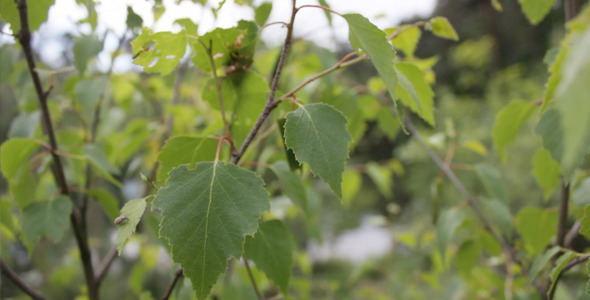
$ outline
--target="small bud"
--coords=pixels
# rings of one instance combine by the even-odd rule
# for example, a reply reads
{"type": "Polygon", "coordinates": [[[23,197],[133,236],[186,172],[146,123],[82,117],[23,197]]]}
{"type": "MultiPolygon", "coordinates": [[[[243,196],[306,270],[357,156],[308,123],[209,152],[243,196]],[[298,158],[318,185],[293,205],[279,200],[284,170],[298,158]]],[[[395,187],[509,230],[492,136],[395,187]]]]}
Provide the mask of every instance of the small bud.
{"type": "Polygon", "coordinates": [[[128,217],[123,215],[118,217],[114,220],[114,224],[116,225],[120,225],[128,221],[128,217]]]}
{"type": "Polygon", "coordinates": [[[149,184],[150,182],[148,178],[142,173],[140,173],[140,177],[142,181],[149,184]]]}

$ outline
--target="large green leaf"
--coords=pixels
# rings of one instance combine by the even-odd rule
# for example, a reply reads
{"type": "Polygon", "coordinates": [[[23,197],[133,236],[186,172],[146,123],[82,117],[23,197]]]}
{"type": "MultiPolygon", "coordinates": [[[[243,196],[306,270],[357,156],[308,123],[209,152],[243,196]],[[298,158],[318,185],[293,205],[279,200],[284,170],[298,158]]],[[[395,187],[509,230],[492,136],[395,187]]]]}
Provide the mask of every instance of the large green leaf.
{"type": "MultiPolygon", "coordinates": [[[[49,8],[54,4],[54,0],[38,0],[34,1],[28,1],[27,9],[28,15],[29,26],[31,33],[38,29],[40,25],[47,20],[49,8]]],[[[14,34],[18,34],[21,28],[21,24],[16,4],[14,0],[0,0],[0,19],[1,19],[9,23],[14,34]]]]}
{"type": "Polygon", "coordinates": [[[176,34],[171,32],[162,32],[152,33],[151,29],[144,27],[141,34],[130,44],[133,46],[133,53],[135,58],[134,63],[143,66],[146,72],[159,72],[162,76],[171,73],[178,64],[185,53],[187,43],[185,35],[181,33],[176,34]]]}
{"type": "Polygon", "coordinates": [[[228,259],[241,256],[245,236],[254,234],[258,226],[258,220],[262,212],[269,209],[269,198],[263,182],[255,173],[234,165],[228,165],[218,161],[214,162],[199,162],[195,169],[189,170],[185,165],[175,169],[170,173],[167,187],[160,189],[152,205],[161,211],[163,216],[160,226],[160,235],[170,243],[173,260],[183,267],[185,275],[190,278],[198,299],[205,299],[219,276],[225,272],[228,259]]]}
{"type": "Polygon", "coordinates": [[[39,147],[38,143],[31,139],[19,138],[13,138],[3,143],[0,147],[0,169],[6,178],[9,180],[13,179],[20,167],[26,163],[30,155],[39,147]]]}
{"type": "Polygon", "coordinates": [[[563,140],[563,156],[560,163],[566,177],[569,178],[584,156],[590,149],[590,102],[588,98],[590,91],[590,57],[587,50],[590,49],[590,25],[573,45],[564,63],[562,70],[562,80],[557,89],[557,109],[561,116],[561,127],[564,133],[563,140]]]}
{"type": "Polygon", "coordinates": [[[415,65],[410,63],[396,63],[395,67],[399,81],[398,89],[396,89],[398,95],[402,102],[432,126],[435,122],[433,112],[433,98],[434,94],[430,86],[426,81],[424,72],[415,65]]]}
{"type": "Polygon", "coordinates": [[[83,35],[75,41],[73,49],[74,57],[75,64],[76,68],[80,74],[84,74],[85,70],[86,70],[88,61],[99,54],[103,47],[103,43],[94,36],[83,35]]]}
{"type": "Polygon", "coordinates": [[[312,171],[331,187],[331,188],[340,199],[342,195],[341,190],[342,175],[348,155],[348,145],[352,139],[346,128],[347,120],[341,113],[329,105],[321,103],[300,106],[297,110],[287,114],[287,120],[285,126],[285,142],[288,147],[293,150],[298,161],[302,163],[308,163],[312,171]]]}
{"type": "Polygon", "coordinates": [[[282,292],[286,295],[287,293],[293,260],[294,243],[290,232],[284,224],[279,220],[272,220],[261,223],[254,237],[248,236],[244,245],[244,251],[246,258],[253,260],[256,264],[256,267],[265,272],[269,279],[273,281],[280,287],[282,292]]]}
{"type": "Polygon", "coordinates": [[[538,183],[544,191],[544,197],[547,199],[551,194],[555,188],[560,182],[560,178],[561,170],[559,166],[558,162],[553,159],[550,152],[544,148],[539,147],[532,159],[533,169],[533,175],[536,179],[538,183]]]}
{"type": "Polygon", "coordinates": [[[160,164],[157,177],[157,182],[164,182],[168,177],[170,171],[174,168],[182,164],[188,164],[189,168],[193,168],[198,161],[209,161],[214,159],[218,141],[211,138],[184,136],[175,136],[177,137],[170,138],[162,148],[157,158],[160,164]]]}
{"type": "Polygon", "coordinates": [[[547,14],[551,8],[554,4],[556,0],[518,0],[521,6],[524,13],[531,24],[536,24],[540,22],[547,14]]]}
{"type": "Polygon", "coordinates": [[[535,255],[542,253],[555,234],[557,229],[558,215],[556,211],[546,210],[536,207],[524,207],[516,217],[516,225],[517,229],[525,243],[525,247],[530,254],[535,255]]]}
{"type": "Polygon", "coordinates": [[[506,163],[506,155],[505,153],[507,145],[513,142],[516,138],[523,124],[528,118],[535,107],[534,105],[528,103],[516,101],[518,102],[512,102],[505,107],[496,115],[496,119],[493,130],[494,145],[501,159],[506,163]]]}
{"type": "Polygon", "coordinates": [[[60,241],[69,224],[70,216],[73,207],[70,198],[62,195],[48,201],[35,202],[25,208],[22,215],[22,231],[28,243],[35,244],[40,237],[44,236],[56,242],[60,241]]]}
{"type": "Polygon", "coordinates": [[[271,170],[275,173],[284,192],[290,198],[293,203],[297,206],[306,214],[309,212],[307,198],[305,188],[302,179],[290,169],[289,165],[284,161],[278,161],[270,166],[271,170]]]}
{"type": "Polygon", "coordinates": [[[393,66],[393,61],[395,58],[395,53],[384,32],[378,28],[367,19],[359,14],[346,14],[342,16],[346,19],[349,26],[349,39],[352,46],[357,51],[361,50],[367,53],[380,76],[384,81],[392,99],[396,100],[396,93],[397,77],[396,72],[393,66]]]}
{"type": "Polygon", "coordinates": [[[134,199],[129,201],[125,204],[121,210],[121,214],[118,218],[114,220],[118,228],[117,247],[119,255],[122,253],[124,246],[127,241],[135,232],[137,225],[141,219],[146,207],[146,203],[145,199],[134,199]]]}

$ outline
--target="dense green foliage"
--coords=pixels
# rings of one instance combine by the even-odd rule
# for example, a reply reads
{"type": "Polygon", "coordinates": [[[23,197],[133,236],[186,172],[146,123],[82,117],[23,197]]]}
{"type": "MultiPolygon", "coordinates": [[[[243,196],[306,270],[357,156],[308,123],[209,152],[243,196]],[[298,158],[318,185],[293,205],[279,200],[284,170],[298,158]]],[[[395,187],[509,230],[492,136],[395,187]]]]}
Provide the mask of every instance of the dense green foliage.
{"type": "MultiPolygon", "coordinates": [[[[0,296],[10,298],[100,299],[243,299],[587,299],[590,295],[590,119],[590,7],[579,7],[566,0],[567,24],[555,25],[555,41],[545,46],[545,60],[507,65],[492,64],[494,37],[486,36],[465,40],[447,18],[442,16],[381,30],[362,14],[338,14],[324,0],[317,5],[292,5],[291,19],[277,24],[267,23],[274,2],[234,1],[253,10],[254,20],[240,20],[235,27],[214,29],[201,35],[192,19],[176,19],[176,32],[159,31],[143,26],[143,19],[128,6],[125,32],[111,56],[110,69],[100,72],[96,61],[111,33],[98,30],[94,1],[79,1],[89,12],[76,26],[89,26],[91,34],[73,36],[70,62],[56,70],[42,64],[32,52],[29,38],[47,18],[47,11],[54,1],[0,0],[1,30],[11,29],[17,42],[0,45],[1,138],[0,155],[0,219],[3,286],[0,296]],[[294,17],[303,10],[323,9],[329,22],[342,17],[348,26],[351,53],[333,53],[292,32],[303,19],[294,17]],[[392,238],[386,253],[357,260],[335,255],[338,242],[357,228],[385,229],[387,237],[347,246],[347,252],[392,238]],[[445,55],[420,58],[421,40],[437,38],[454,44],[445,55]],[[269,25],[285,27],[285,44],[269,48],[259,36],[269,25]],[[113,73],[115,59],[127,54],[143,72],[113,73]],[[453,68],[453,78],[440,79],[437,67],[453,68]],[[322,249],[327,249],[331,256],[322,259],[322,249]]],[[[530,24],[542,24],[557,1],[517,1],[530,24]]],[[[157,0],[153,8],[156,20],[166,8],[157,0]]],[[[482,1],[502,14],[502,1],[482,1]]],[[[224,0],[210,8],[215,16],[224,8],[224,0]]],[[[207,1],[192,1],[210,9],[207,1]]]]}

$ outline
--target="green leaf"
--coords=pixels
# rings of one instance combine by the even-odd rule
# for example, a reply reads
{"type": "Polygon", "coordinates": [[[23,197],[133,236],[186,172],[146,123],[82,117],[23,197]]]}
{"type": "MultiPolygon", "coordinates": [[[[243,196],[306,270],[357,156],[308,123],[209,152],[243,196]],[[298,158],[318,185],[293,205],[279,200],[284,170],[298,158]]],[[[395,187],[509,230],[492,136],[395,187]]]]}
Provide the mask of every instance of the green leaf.
{"type": "Polygon", "coordinates": [[[387,32],[385,33],[392,34],[396,31],[401,31],[392,41],[393,45],[397,48],[403,51],[406,56],[410,58],[414,57],[414,52],[420,40],[421,35],[421,31],[419,28],[410,26],[411,25],[406,25],[398,28],[394,28],[385,31],[387,32]]]}
{"type": "Polygon", "coordinates": [[[18,58],[18,52],[17,48],[12,45],[4,45],[0,47],[0,84],[1,84],[8,80],[11,76],[16,62],[18,58]]]}
{"type": "Polygon", "coordinates": [[[102,207],[109,218],[109,219],[113,220],[119,216],[119,205],[118,200],[105,189],[91,189],[86,191],[89,196],[94,198],[102,207]]]}
{"type": "Polygon", "coordinates": [[[284,147],[285,153],[290,169],[293,171],[300,169],[301,169],[301,165],[296,159],[293,150],[288,148],[284,141],[285,141],[285,128],[286,118],[280,118],[277,122],[279,126],[282,142],[282,143],[284,147]]]}
{"type": "Polygon", "coordinates": [[[166,75],[172,72],[179,63],[181,58],[185,55],[187,42],[184,34],[180,33],[176,34],[169,32],[162,32],[152,33],[151,29],[144,27],[141,34],[134,40],[130,43],[133,47],[133,53],[136,57],[134,63],[144,67],[144,72],[158,72],[162,75],[166,75]]]}
{"type": "Polygon", "coordinates": [[[395,67],[399,81],[399,86],[404,90],[396,89],[397,94],[403,103],[431,125],[435,123],[433,112],[433,98],[434,94],[429,84],[426,82],[424,72],[415,65],[410,63],[396,63],[395,67]]]}
{"type": "Polygon", "coordinates": [[[350,204],[357,194],[360,189],[362,185],[362,179],[361,175],[358,171],[351,169],[344,170],[342,184],[343,189],[342,194],[342,203],[346,206],[350,204]]]}
{"type": "MultiPolygon", "coordinates": [[[[590,296],[590,280],[589,278],[586,284],[585,291],[585,295],[586,295],[590,296]]],[[[590,260],[586,265],[586,270],[590,278],[590,260]]]]}
{"type": "Polygon", "coordinates": [[[297,110],[287,114],[285,128],[285,142],[288,147],[293,150],[298,161],[302,163],[308,163],[312,171],[331,187],[332,190],[340,199],[342,195],[341,190],[342,175],[348,155],[348,145],[352,139],[346,128],[347,121],[343,115],[332,107],[326,104],[319,103],[300,106],[297,110]]]}
{"type": "Polygon", "coordinates": [[[254,237],[248,236],[244,245],[244,251],[246,258],[254,261],[257,268],[261,270],[274,282],[280,287],[283,294],[287,295],[289,280],[293,263],[293,252],[295,248],[290,232],[284,224],[279,220],[270,220],[260,224],[257,232],[254,237]]]}
{"type": "Polygon", "coordinates": [[[496,11],[501,12],[503,9],[501,4],[499,0],[491,0],[491,3],[492,5],[496,11]]]}
{"type": "Polygon", "coordinates": [[[557,228],[558,216],[557,211],[546,210],[536,207],[524,207],[516,217],[516,227],[525,243],[525,247],[528,252],[533,255],[537,255],[543,252],[543,251],[556,233],[557,228]]]}
{"type": "Polygon", "coordinates": [[[83,146],[83,151],[88,160],[95,166],[100,169],[106,172],[113,174],[119,174],[120,170],[109,161],[105,155],[104,150],[103,151],[104,146],[97,144],[87,144],[83,146]]]}
{"type": "Polygon", "coordinates": [[[554,4],[556,0],[518,0],[525,15],[531,24],[535,25],[539,23],[549,12],[551,8],[554,4]]]}
{"type": "Polygon", "coordinates": [[[126,24],[129,29],[141,28],[143,24],[143,20],[142,17],[135,13],[131,7],[132,6],[127,6],[127,15],[126,24]]]}
{"type": "Polygon", "coordinates": [[[556,253],[557,254],[561,249],[561,248],[556,246],[549,249],[545,251],[544,255],[539,256],[534,260],[530,270],[529,281],[531,283],[536,279],[539,274],[556,253]]]}
{"type": "MultiPolygon", "coordinates": [[[[322,10],[324,13],[327,19],[330,26],[332,25],[332,12],[326,10],[322,10]]],[[[330,8],[330,7],[329,3],[325,0],[319,0],[319,4],[325,7],[330,8]]]]}
{"type": "Polygon", "coordinates": [[[497,199],[484,199],[482,200],[484,212],[492,218],[492,223],[496,224],[501,230],[504,235],[510,237],[512,234],[512,216],[509,207],[503,202],[497,199]]]}
{"type": "Polygon", "coordinates": [[[75,64],[76,68],[81,75],[83,75],[87,67],[87,64],[89,60],[97,56],[101,52],[103,47],[103,43],[93,36],[84,35],[76,39],[73,49],[74,59],[75,64]]]}
{"type": "Polygon", "coordinates": [[[391,170],[388,167],[380,166],[373,162],[370,162],[365,165],[365,170],[366,174],[370,177],[379,190],[383,195],[388,198],[392,196],[392,191],[391,186],[393,182],[393,178],[391,170]]]}
{"type": "Polygon", "coordinates": [[[76,103],[80,106],[83,116],[86,120],[90,120],[93,116],[96,108],[108,85],[108,78],[105,76],[101,76],[94,78],[81,80],[77,82],[74,91],[74,95],[77,101],[76,103]]]}
{"type": "Polygon", "coordinates": [[[473,241],[467,241],[460,247],[455,256],[455,263],[463,277],[468,278],[472,275],[472,269],[476,264],[478,259],[481,254],[481,245],[473,241]]]}
{"type": "Polygon", "coordinates": [[[26,162],[19,169],[15,177],[9,180],[9,188],[12,199],[17,205],[21,211],[36,200],[36,193],[39,180],[34,171],[30,163],[26,162]]]}
{"type": "Polygon", "coordinates": [[[39,144],[35,141],[31,139],[19,138],[13,138],[6,141],[0,146],[0,169],[4,175],[9,180],[14,179],[20,167],[26,164],[30,155],[39,148],[39,144]]]}
{"type": "Polygon", "coordinates": [[[558,111],[552,109],[544,113],[541,119],[535,128],[535,132],[541,136],[544,148],[548,150],[551,154],[552,158],[557,161],[560,161],[562,156],[563,150],[563,132],[560,121],[561,117],[558,111]]]}
{"type": "Polygon", "coordinates": [[[146,207],[146,203],[145,199],[134,199],[129,201],[122,207],[120,216],[121,220],[119,224],[117,224],[117,230],[118,234],[117,239],[117,247],[119,255],[121,255],[125,244],[128,240],[128,239],[132,237],[135,232],[137,225],[140,221],[146,207]]]}
{"type": "Polygon", "coordinates": [[[438,249],[444,258],[445,253],[449,243],[456,229],[462,224],[464,219],[464,216],[458,209],[453,208],[442,211],[440,215],[437,222],[436,227],[436,233],[438,249]]]}
{"type": "Polygon", "coordinates": [[[502,181],[500,173],[494,168],[488,165],[483,164],[479,164],[475,166],[476,173],[479,179],[484,185],[486,189],[489,196],[496,199],[500,200],[504,203],[508,203],[508,199],[504,190],[504,185],[502,181]]]}
{"type": "MultiPolygon", "coordinates": [[[[29,3],[27,7],[29,26],[31,33],[37,30],[41,24],[47,20],[49,8],[54,4],[54,0],[37,0],[33,3],[29,3]]],[[[9,23],[14,34],[18,34],[20,32],[21,24],[17,7],[14,0],[0,0],[0,18],[9,23]]]]}
{"type": "Polygon", "coordinates": [[[269,16],[272,9],[272,2],[267,2],[260,4],[255,10],[255,16],[254,18],[256,22],[259,26],[263,26],[266,22],[267,21],[269,16]]]}
{"type": "Polygon", "coordinates": [[[533,169],[532,173],[543,190],[545,199],[548,199],[554,190],[556,186],[560,184],[561,179],[560,178],[561,170],[559,166],[558,162],[553,159],[550,152],[544,148],[539,148],[535,154],[532,159],[533,169]]]}
{"type": "Polygon", "coordinates": [[[346,19],[349,26],[349,39],[353,48],[358,51],[361,49],[366,52],[369,56],[378,73],[385,83],[392,99],[396,100],[396,94],[397,76],[393,64],[395,57],[395,53],[388,41],[385,33],[360,14],[346,14],[342,16],[346,19]]]}
{"type": "Polygon", "coordinates": [[[157,160],[160,163],[157,178],[157,182],[165,182],[168,177],[171,170],[176,167],[183,164],[188,164],[188,168],[194,168],[195,164],[200,161],[209,161],[214,159],[218,142],[217,140],[210,138],[183,136],[178,136],[168,139],[158,155],[157,160]]]}
{"type": "Polygon", "coordinates": [[[493,130],[494,145],[499,155],[503,162],[506,162],[506,147],[515,140],[523,124],[528,118],[535,107],[534,105],[528,103],[516,101],[517,102],[512,102],[505,107],[496,115],[496,119],[493,130]]]}
{"type": "Polygon", "coordinates": [[[171,252],[174,261],[181,264],[187,277],[191,280],[198,299],[205,299],[219,276],[225,272],[228,259],[241,256],[245,236],[254,234],[258,226],[258,220],[262,212],[269,209],[269,198],[263,182],[255,173],[234,165],[226,165],[216,160],[216,162],[199,162],[193,171],[183,166],[173,169],[167,182],[168,187],[160,189],[152,205],[161,211],[163,216],[160,226],[160,235],[169,241],[171,252]]]}
{"type": "Polygon", "coordinates": [[[577,206],[579,207],[583,207],[587,205],[590,205],[590,177],[587,177],[580,182],[575,189],[572,194],[572,203],[577,206]]]}
{"type": "Polygon", "coordinates": [[[576,253],[570,252],[566,252],[558,258],[555,263],[555,266],[550,273],[551,285],[548,291],[547,290],[547,295],[551,295],[552,291],[555,287],[556,282],[559,275],[565,267],[569,261],[570,261],[578,256],[576,253]]]}
{"type": "Polygon", "coordinates": [[[572,174],[584,156],[590,149],[590,111],[590,103],[587,96],[590,92],[590,58],[588,55],[588,49],[590,49],[590,26],[585,31],[573,45],[564,63],[562,70],[562,74],[563,78],[557,89],[557,109],[561,116],[561,127],[564,133],[563,140],[563,156],[560,162],[566,178],[570,178],[572,174]]]}
{"type": "Polygon", "coordinates": [[[450,23],[447,18],[443,17],[436,17],[431,19],[429,23],[427,24],[426,28],[432,31],[436,35],[442,38],[449,39],[454,41],[458,41],[459,37],[457,33],[453,27],[450,23]]]}
{"type": "Polygon", "coordinates": [[[270,168],[276,175],[282,188],[286,195],[290,198],[292,202],[302,210],[305,214],[309,213],[308,203],[305,188],[302,179],[290,169],[289,165],[284,161],[278,161],[270,166],[270,168]]]}
{"type": "Polygon", "coordinates": [[[586,238],[590,238],[590,216],[586,216],[580,219],[580,224],[581,226],[579,230],[579,234],[580,234],[586,237],[586,238]]]}
{"type": "Polygon", "coordinates": [[[70,198],[62,195],[48,201],[35,202],[25,208],[22,215],[22,231],[28,243],[35,244],[40,237],[44,236],[56,242],[60,241],[64,233],[68,228],[71,213],[73,207],[70,198]]]}
{"type": "Polygon", "coordinates": [[[570,47],[568,43],[564,43],[570,39],[563,40],[556,57],[552,61],[549,68],[550,76],[545,86],[545,90],[543,99],[543,103],[541,113],[544,113],[549,104],[553,98],[558,85],[561,81],[562,77],[561,70],[566,56],[569,51],[570,47]]]}
{"type": "Polygon", "coordinates": [[[36,132],[39,127],[40,119],[40,111],[35,111],[31,113],[24,112],[14,119],[11,124],[8,135],[11,138],[34,138],[36,132]]]}

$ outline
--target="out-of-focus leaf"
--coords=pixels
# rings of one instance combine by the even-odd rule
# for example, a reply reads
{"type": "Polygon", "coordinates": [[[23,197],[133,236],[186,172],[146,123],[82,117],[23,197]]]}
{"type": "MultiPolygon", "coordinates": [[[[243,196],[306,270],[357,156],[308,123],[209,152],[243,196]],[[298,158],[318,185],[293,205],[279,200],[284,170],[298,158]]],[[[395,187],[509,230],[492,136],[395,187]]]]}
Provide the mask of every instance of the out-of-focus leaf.
{"type": "Polygon", "coordinates": [[[534,105],[528,103],[516,101],[518,102],[512,102],[505,107],[496,115],[496,119],[493,130],[494,144],[495,148],[503,162],[506,162],[506,147],[515,140],[523,124],[528,118],[535,107],[534,105]]]}
{"type": "Polygon", "coordinates": [[[362,185],[362,178],[359,172],[355,170],[351,169],[346,169],[343,174],[342,183],[342,202],[344,206],[350,205],[360,189],[362,185]]]}
{"type": "Polygon", "coordinates": [[[137,225],[141,219],[146,207],[146,203],[145,199],[134,199],[129,201],[122,207],[119,221],[117,225],[118,236],[117,239],[117,247],[119,255],[122,253],[124,246],[127,241],[135,232],[137,225]]]}
{"type": "Polygon", "coordinates": [[[532,255],[538,255],[544,250],[556,233],[557,228],[558,216],[557,211],[546,210],[536,207],[524,207],[516,217],[516,225],[517,229],[525,243],[526,250],[532,255]]]}
{"type": "Polygon", "coordinates": [[[435,124],[433,112],[433,98],[434,94],[430,86],[426,81],[424,72],[413,64],[409,63],[396,63],[395,67],[400,88],[396,89],[397,94],[403,103],[416,113],[423,119],[431,125],[435,124]]]}
{"type": "MultiPolygon", "coordinates": [[[[17,61],[18,56],[18,52],[17,48],[12,45],[3,45],[0,49],[0,84],[4,83],[5,81],[9,79],[13,72],[14,66],[17,61]]],[[[0,0],[1,2],[5,0],[0,0]]]]}
{"type": "Polygon", "coordinates": [[[436,35],[442,38],[449,39],[454,41],[458,41],[459,37],[457,33],[453,27],[450,23],[447,18],[443,17],[436,17],[431,19],[429,23],[427,24],[426,28],[432,31],[436,35]]]}
{"type": "Polygon", "coordinates": [[[590,205],[590,177],[587,177],[580,182],[575,189],[572,194],[572,203],[577,206],[579,207],[583,207],[589,205],[590,205]]]}
{"type": "Polygon", "coordinates": [[[10,180],[14,178],[19,168],[27,162],[29,157],[35,150],[39,148],[39,144],[35,141],[31,139],[19,138],[13,138],[4,142],[0,147],[0,169],[8,180],[10,180]]]}
{"type": "Polygon", "coordinates": [[[101,52],[103,47],[103,43],[94,36],[84,35],[76,39],[73,49],[75,65],[81,76],[85,73],[89,60],[97,56],[101,52]]]}
{"type": "Polygon", "coordinates": [[[475,166],[475,170],[478,177],[485,187],[489,196],[496,199],[500,200],[504,203],[507,203],[508,199],[504,190],[504,185],[501,178],[500,173],[494,168],[488,165],[483,164],[479,164],[475,166]]]}
{"type": "Polygon", "coordinates": [[[304,185],[302,179],[296,174],[292,171],[287,163],[283,161],[279,161],[270,166],[271,170],[275,173],[286,195],[290,198],[292,202],[302,210],[305,214],[309,214],[308,203],[304,185]]]}
{"type": "Polygon", "coordinates": [[[544,148],[548,150],[551,154],[552,158],[557,161],[560,161],[562,156],[563,150],[563,131],[561,127],[560,116],[559,112],[553,109],[546,112],[545,113],[535,128],[535,132],[541,136],[544,148]]]}
{"type": "Polygon", "coordinates": [[[77,82],[74,91],[74,95],[76,100],[76,104],[80,106],[83,117],[87,119],[87,120],[91,120],[97,105],[99,102],[108,85],[108,78],[104,76],[94,78],[84,79],[77,82]]]}
{"type": "Polygon", "coordinates": [[[543,148],[539,148],[535,154],[532,159],[533,169],[533,175],[543,190],[545,199],[546,199],[551,195],[554,190],[556,186],[558,186],[561,180],[560,178],[561,170],[559,166],[558,162],[553,159],[549,151],[543,148]]]}
{"type": "Polygon", "coordinates": [[[397,48],[403,51],[406,56],[410,58],[414,57],[414,52],[417,46],[421,36],[421,31],[418,27],[404,26],[384,31],[390,35],[397,31],[401,31],[392,41],[393,45],[397,48]]]}
{"type": "Polygon", "coordinates": [[[39,126],[40,118],[40,111],[36,111],[31,113],[22,113],[12,121],[9,131],[8,136],[11,138],[17,138],[15,137],[24,138],[34,138],[36,132],[39,126]]]}
{"type": "Polygon", "coordinates": [[[95,199],[101,206],[105,211],[110,220],[113,220],[119,216],[119,207],[118,200],[105,189],[92,189],[85,192],[95,199]]]}
{"type": "Polygon", "coordinates": [[[72,211],[72,203],[69,197],[62,195],[48,201],[42,201],[33,203],[25,208],[22,215],[22,230],[26,239],[29,244],[35,244],[40,237],[44,236],[56,242],[60,241],[69,224],[69,217],[72,211]]]}
{"type": "Polygon", "coordinates": [[[554,255],[560,251],[560,247],[555,246],[547,250],[546,250],[544,254],[535,258],[531,267],[529,276],[529,282],[533,282],[542,270],[547,264],[554,255]]]}
{"type": "Polygon", "coordinates": [[[169,32],[162,32],[152,33],[151,29],[144,27],[141,34],[134,40],[130,43],[133,47],[134,63],[144,67],[145,72],[158,72],[162,75],[166,75],[172,72],[179,63],[181,58],[185,55],[187,42],[185,37],[182,33],[176,34],[169,32]]]}
{"type": "MultiPolygon", "coordinates": [[[[41,24],[47,20],[49,8],[54,4],[54,0],[38,0],[27,5],[28,20],[31,33],[37,30],[41,24]]],[[[9,23],[13,32],[16,34],[20,33],[21,24],[17,7],[15,1],[11,0],[0,0],[0,18],[9,23]]]]}
{"type": "Polygon", "coordinates": [[[437,241],[438,248],[443,257],[445,256],[445,253],[449,243],[456,229],[462,224],[464,219],[464,215],[458,210],[454,208],[453,208],[442,211],[439,217],[436,225],[437,241]]]}
{"type": "Polygon", "coordinates": [[[167,187],[160,189],[153,203],[154,208],[159,209],[163,216],[160,226],[160,235],[170,243],[172,259],[183,267],[185,275],[191,280],[198,299],[205,299],[209,294],[212,286],[226,269],[228,259],[241,256],[245,236],[254,234],[258,227],[258,220],[262,212],[269,209],[269,198],[263,182],[255,173],[232,164],[227,165],[215,160],[215,162],[199,162],[195,169],[190,170],[183,166],[174,169],[170,174],[167,187]]]}
{"type": "Polygon", "coordinates": [[[459,270],[462,275],[467,278],[472,275],[471,271],[476,264],[479,257],[481,253],[481,245],[473,241],[467,241],[460,247],[455,256],[455,264],[459,270]]]}
{"type": "Polygon", "coordinates": [[[497,224],[500,229],[505,236],[510,237],[512,234],[512,215],[508,206],[503,202],[497,199],[486,199],[481,202],[484,204],[483,207],[487,215],[489,215],[491,219],[493,224],[497,224]]]}
{"type": "Polygon", "coordinates": [[[567,263],[578,256],[576,253],[570,252],[566,252],[558,258],[555,263],[555,267],[552,269],[550,273],[551,285],[547,293],[547,295],[551,295],[552,290],[555,288],[556,281],[560,274],[567,264],[567,263]]]}
{"type": "Polygon", "coordinates": [[[472,151],[482,156],[486,156],[488,152],[487,153],[487,149],[485,145],[478,141],[470,141],[466,143],[461,146],[472,151]]]}
{"type": "Polygon", "coordinates": [[[503,9],[502,6],[499,0],[491,0],[491,3],[495,10],[499,11],[500,13],[503,9]]]}
{"type": "Polygon", "coordinates": [[[258,230],[253,237],[247,236],[244,246],[245,257],[252,260],[256,263],[256,267],[263,271],[268,277],[280,287],[283,294],[287,295],[287,291],[293,263],[293,258],[294,244],[290,232],[284,224],[278,220],[272,220],[260,223],[258,230]]]}
{"type": "Polygon", "coordinates": [[[131,7],[132,6],[127,6],[127,15],[126,24],[129,29],[141,28],[143,24],[143,20],[142,17],[135,13],[131,7]]]}
{"type": "Polygon", "coordinates": [[[551,8],[554,4],[556,0],[518,0],[525,15],[530,22],[530,23],[534,25],[539,23],[549,12],[551,8]]]}
{"type": "Polygon", "coordinates": [[[321,103],[302,105],[298,109],[287,114],[287,120],[285,126],[285,142],[288,147],[294,151],[297,160],[302,163],[308,163],[312,171],[331,187],[332,191],[340,198],[342,197],[341,187],[342,175],[348,155],[348,145],[351,141],[351,137],[346,128],[347,120],[341,113],[329,105],[321,103]]]}
{"type": "Polygon", "coordinates": [[[272,9],[272,2],[267,2],[260,4],[255,10],[255,19],[256,23],[260,26],[263,26],[266,22],[267,21],[269,16],[272,9]]]}
{"type": "Polygon", "coordinates": [[[83,150],[85,155],[89,161],[99,168],[100,168],[107,172],[114,174],[119,174],[120,170],[114,165],[109,161],[105,155],[102,145],[98,144],[87,144],[83,146],[83,150]]]}
{"type": "Polygon", "coordinates": [[[392,191],[391,187],[393,179],[392,175],[391,170],[386,167],[378,165],[372,162],[370,162],[365,165],[365,170],[366,174],[370,177],[379,190],[384,196],[388,198],[392,196],[392,191]]]}

